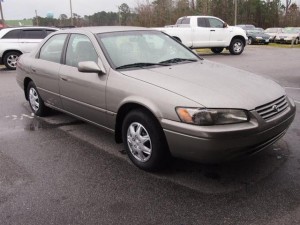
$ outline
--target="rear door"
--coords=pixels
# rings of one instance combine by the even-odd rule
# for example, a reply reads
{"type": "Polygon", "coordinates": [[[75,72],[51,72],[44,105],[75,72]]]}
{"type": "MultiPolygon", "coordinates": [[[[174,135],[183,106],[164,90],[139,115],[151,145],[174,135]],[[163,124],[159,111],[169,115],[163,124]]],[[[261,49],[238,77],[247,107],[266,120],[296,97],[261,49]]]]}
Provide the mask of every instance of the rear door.
{"type": "Polygon", "coordinates": [[[207,47],[209,46],[210,32],[210,28],[206,17],[200,17],[198,18],[197,19],[197,26],[193,28],[193,48],[202,47],[207,47]]]}
{"type": "Polygon", "coordinates": [[[49,38],[41,48],[38,55],[34,61],[31,65],[31,72],[33,80],[37,87],[42,98],[46,103],[58,108],[62,108],[62,103],[59,94],[59,71],[62,65],[61,63],[63,51],[68,35],[66,34],[56,34],[49,38]]]}

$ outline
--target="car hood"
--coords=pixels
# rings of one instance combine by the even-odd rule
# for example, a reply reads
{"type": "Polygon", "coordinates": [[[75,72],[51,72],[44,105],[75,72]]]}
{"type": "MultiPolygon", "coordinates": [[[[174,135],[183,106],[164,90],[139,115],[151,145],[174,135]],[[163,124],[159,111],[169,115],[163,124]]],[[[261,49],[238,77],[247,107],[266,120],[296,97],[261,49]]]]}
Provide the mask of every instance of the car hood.
{"type": "Polygon", "coordinates": [[[130,77],[159,87],[185,97],[207,108],[237,108],[251,110],[259,106],[270,102],[286,94],[285,91],[275,82],[242,70],[205,60],[200,62],[179,64],[178,65],[162,67],[142,69],[126,71],[120,71],[125,75],[130,77]]]}

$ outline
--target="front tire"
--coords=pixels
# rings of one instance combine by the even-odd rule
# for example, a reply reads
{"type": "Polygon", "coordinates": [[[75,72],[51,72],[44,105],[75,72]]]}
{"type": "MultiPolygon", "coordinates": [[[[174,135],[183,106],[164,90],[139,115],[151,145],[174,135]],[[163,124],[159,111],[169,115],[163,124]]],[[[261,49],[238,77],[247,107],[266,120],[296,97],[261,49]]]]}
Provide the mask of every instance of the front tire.
{"type": "Polygon", "coordinates": [[[243,52],[245,44],[244,44],[243,40],[239,38],[236,38],[232,40],[230,45],[229,48],[230,53],[234,55],[239,55],[243,52]]]}
{"type": "Polygon", "coordinates": [[[6,68],[10,70],[14,70],[16,69],[17,61],[19,57],[22,54],[19,52],[15,51],[11,51],[7,53],[6,53],[3,59],[4,60],[4,64],[6,68]]]}
{"type": "Polygon", "coordinates": [[[211,51],[216,54],[220,54],[223,50],[225,48],[219,47],[213,47],[215,48],[211,48],[211,51]]]}
{"type": "Polygon", "coordinates": [[[253,43],[253,38],[249,37],[248,38],[248,45],[252,45],[253,43]]]}
{"type": "Polygon", "coordinates": [[[30,107],[33,113],[38,116],[46,116],[49,112],[50,109],[49,108],[45,106],[44,102],[39,94],[37,89],[35,85],[32,81],[30,81],[27,87],[27,94],[30,107]]]}
{"type": "Polygon", "coordinates": [[[146,111],[141,109],[137,109],[128,113],[125,118],[123,122],[122,129],[122,137],[125,148],[128,156],[133,163],[133,164],[143,170],[150,171],[156,171],[161,169],[168,164],[169,154],[167,143],[162,129],[159,123],[156,118],[146,111]]]}

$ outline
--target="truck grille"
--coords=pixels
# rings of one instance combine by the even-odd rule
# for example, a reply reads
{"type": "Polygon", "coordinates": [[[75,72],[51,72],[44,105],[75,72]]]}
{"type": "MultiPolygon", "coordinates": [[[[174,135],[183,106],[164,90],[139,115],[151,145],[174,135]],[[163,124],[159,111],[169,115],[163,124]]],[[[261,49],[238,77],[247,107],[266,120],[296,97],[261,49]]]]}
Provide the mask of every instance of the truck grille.
{"type": "Polygon", "coordinates": [[[286,96],[283,96],[278,99],[264,105],[255,108],[256,112],[265,120],[268,120],[279,114],[288,108],[288,103],[286,99],[286,96]]]}

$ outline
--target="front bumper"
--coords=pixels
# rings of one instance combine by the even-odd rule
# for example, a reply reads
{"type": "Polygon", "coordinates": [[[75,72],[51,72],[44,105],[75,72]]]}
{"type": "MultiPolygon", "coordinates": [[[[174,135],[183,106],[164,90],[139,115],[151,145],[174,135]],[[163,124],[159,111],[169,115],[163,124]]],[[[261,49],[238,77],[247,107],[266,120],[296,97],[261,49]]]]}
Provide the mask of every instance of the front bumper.
{"type": "Polygon", "coordinates": [[[263,121],[255,111],[251,112],[251,118],[249,122],[245,123],[230,125],[208,126],[196,126],[168,120],[161,120],[162,124],[171,154],[175,157],[206,163],[215,163],[229,160],[247,155],[251,155],[262,150],[275,142],[284,135],[295,116],[296,108],[294,104],[291,102],[289,108],[273,119],[267,122],[263,121]]]}

